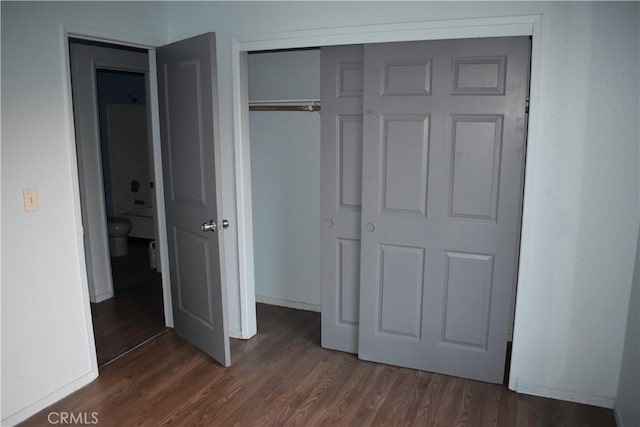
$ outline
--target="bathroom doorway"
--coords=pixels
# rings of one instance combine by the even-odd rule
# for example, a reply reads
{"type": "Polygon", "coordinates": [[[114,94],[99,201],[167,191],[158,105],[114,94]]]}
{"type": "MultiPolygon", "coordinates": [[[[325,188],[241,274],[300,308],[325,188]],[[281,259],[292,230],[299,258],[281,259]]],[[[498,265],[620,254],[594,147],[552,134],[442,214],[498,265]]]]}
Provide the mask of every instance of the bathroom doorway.
{"type": "Polygon", "coordinates": [[[87,41],[70,39],[70,52],[78,165],[89,291],[98,365],[102,366],[140,344],[166,330],[163,303],[162,279],[156,245],[157,239],[156,199],[153,178],[153,153],[150,141],[149,109],[147,103],[149,83],[148,74],[148,53],[144,50],[87,41]]]}

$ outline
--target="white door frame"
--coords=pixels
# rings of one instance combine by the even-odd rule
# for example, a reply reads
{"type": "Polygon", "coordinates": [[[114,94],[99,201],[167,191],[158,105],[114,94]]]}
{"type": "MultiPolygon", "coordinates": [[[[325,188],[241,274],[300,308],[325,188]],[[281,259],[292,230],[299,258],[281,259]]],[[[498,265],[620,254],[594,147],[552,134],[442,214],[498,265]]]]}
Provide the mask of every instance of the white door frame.
{"type": "Polygon", "coordinates": [[[100,69],[125,71],[145,74],[145,88],[149,83],[148,60],[140,60],[143,53],[135,53],[127,52],[120,56],[107,59],[108,54],[99,46],[79,46],[72,62],[78,61],[83,65],[78,65],[77,71],[83,70],[74,77],[76,89],[89,86],[93,88],[92,93],[78,92],[73,94],[76,113],[81,109],[86,109],[83,114],[74,114],[74,121],[83,137],[76,141],[79,164],[79,178],[85,189],[84,197],[81,202],[87,210],[83,212],[83,226],[91,230],[84,230],[85,238],[85,253],[91,257],[87,265],[87,274],[93,285],[89,287],[90,301],[96,303],[111,298],[114,294],[107,228],[107,217],[105,209],[104,171],[101,152],[102,141],[100,141],[100,121],[98,105],[98,93],[96,71],[100,69]],[[91,72],[87,74],[84,65],[91,63],[91,72]]]}
{"type": "Polygon", "coordinates": [[[520,340],[524,338],[524,325],[526,321],[525,305],[531,284],[526,281],[530,252],[529,247],[532,234],[531,210],[533,205],[533,184],[535,180],[535,150],[538,145],[538,107],[540,88],[542,25],[542,15],[519,16],[433,21],[393,24],[370,25],[276,33],[258,36],[239,36],[232,38],[233,113],[238,243],[241,329],[243,338],[248,338],[256,334],[252,217],[248,99],[247,56],[248,51],[370,43],[489,37],[532,36],[530,88],[530,109],[526,152],[527,166],[525,171],[522,221],[515,320],[509,388],[516,389],[519,374],[520,340]]]}
{"type": "Polygon", "coordinates": [[[66,78],[64,82],[65,96],[65,103],[63,107],[67,113],[67,131],[70,136],[69,149],[73,189],[75,222],[77,226],[77,244],[80,249],[78,254],[81,267],[81,277],[84,307],[88,339],[91,353],[90,357],[92,371],[97,374],[97,359],[95,351],[95,343],[91,313],[82,225],[82,215],[79,186],[79,174],[77,158],[72,96],[71,74],[69,44],[70,38],[102,42],[112,44],[139,48],[147,50],[149,63],[148,74],[148,94],[146,103],[149,117],[153,155],[154,182],[156,194],[156,211],[158,224],[157,247],[160,255],[165,323],[167,327],[173,327],[173,317],[167,244],[165,207],[164,202],[164,188],[161,161],[156,59],[155,46],[159,46],[164,43],[157,40],[141,39],[123,39],[118,34],[108,33],[84,27],[68,26],[64,25],[61,27],[66,78]]]}

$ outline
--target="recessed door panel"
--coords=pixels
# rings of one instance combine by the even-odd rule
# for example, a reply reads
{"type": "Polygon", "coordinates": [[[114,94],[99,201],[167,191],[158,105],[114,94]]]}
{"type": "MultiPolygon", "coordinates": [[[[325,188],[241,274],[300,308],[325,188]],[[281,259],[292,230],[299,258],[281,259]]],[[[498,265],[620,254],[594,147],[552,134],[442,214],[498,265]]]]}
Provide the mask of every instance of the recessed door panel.
{"type": "MultiPolygon", "coordinates": [[[[336,62],[337,75],[336,77],[337,97],[352,97],[361,98],[363,94],[363,66],[362,61],[348,62],[349,60],[343,57],[336,62]]],[[[360,59],[355,57],[359,54],[356,53],[353,59],[360,59]]],[[[325,51],[334,48],[326,48],[325,51]]],[[[345,49],[350,49],[353,47],[348,47],[345,49]]]]}
{"type": "Polygon", "coordinates": [[[212,280],[208,265],[210,255],[208,239],[200,235],[175,227],[173,235],[176,259],[175,263],[177,280],[176,287],[178,292],[179,308],[194,318],[211,327],[215,327],[213,319],[213,311],[211,294],[206,284],[212,280]]]}
{"type": "Polygon", "coordinates": [[[381,95],[429,95],[431,92],[431,61],[428,59],[418,59],[416,60],[409,60],[391,61],[384,63],[383,70],[384,75],[382,80],[383,84],[381,95]]]}
{"type": "Polygon", "coordinates": [[[451,128],[452,139],[451,172],[451,215],[455,217],[464,217],[495,221],[497,212],[502,132],[502,116],[453,116],[451,128]]]}
{"type": "Polygon", "coordinates": [[[165,93],[167,94],[166,115],[168,122],[168,142],[170,149],[171,184],[172,198],[180,198],[195,202],[206,203],[206,199],[203,168],[204,150],[203,129],[201,113],[202,95],[203,88],[200,73],[200,61],[198,59],[175,64],[165,64],[164,68],[165,80],[165,93]]]}
{"type": "Polygon", "coordinates": [[[445,288],[443,328],[441,342],[445,344],[452,344],[482,351],[487,351],[489,319],[493,281],[493,255],[447,252],[446,257],[445,278],[445,288]]]}
{"type": "Polygon", "coordinates": [[[383,124],[382,134],[380,138],[383,144],[382,155],[384,177],[383,182],[383,209],[387,210],[424,215],[426,211],[429,143],[429,118],[424,116],[406,116],[390,115],[382,118],[383,124]]]}
{"type": "Polygon", "coordinates": [[[379,318],[378,331],[390,334],[420,339],[421,333],[421,316],[422,294],[424,279],[423,275],[424,265],[424,249],[391,245],[380,245],[379,252],[380,279],[379,302],[379,318]]]}
{"type": "Polygon", "coordinates": [[[338,275],[339,291],[338,296],[339,317],[338,322],[345,324],[357,325],[359,321],[359,298],[360,276],[360,241],[352,239],[338,239],[338,252],[339,260],[338,275]]]}
{"type": "Polygon", "coordinates": [[[505,71],[506,57],[502,56],[494,57],[475,57],[457,58],[453,58],[453,83],[452,94],[459,95],[504,95],[505,91],[505,71]]]}
{"type": "Polygon", "coordinates": [[[338,133],[339,175],[339,189],[340,201],[339,206],[343,208],[360,210],[361,203],[362,161],[362,114],[355,115],[338,115],[338,133]]]}

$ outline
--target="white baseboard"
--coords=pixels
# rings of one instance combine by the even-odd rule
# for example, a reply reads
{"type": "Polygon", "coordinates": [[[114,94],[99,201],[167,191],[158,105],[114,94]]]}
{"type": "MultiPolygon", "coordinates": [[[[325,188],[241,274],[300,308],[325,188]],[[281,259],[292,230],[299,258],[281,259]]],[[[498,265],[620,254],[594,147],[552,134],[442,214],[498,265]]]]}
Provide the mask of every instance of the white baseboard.
{"type": "Polygon", "coordinates": [[[519,393],[528,394],[538,396],[573,402],[611,409],[614,407],[615,397],[594,395],[556,389],[551,388],[534,384],[525,384],[519,383],[515,391],[519,393]]]}
{"type": "Polygon", "coordinates": [[[296,309],[308,311],[321,312],[321,306],[316,304],[312,304],[308,303],[283,299],[256,295],[255,299],[257,303],[261,303],[296,309]]]}
{"type": "Polygon", "coordinates": [[[33,403],[21,410],[1,420],[1,426],[13,426],[23,421],[47,407],[90,383],[98,377],[98,369],[91,371],[83,376],[68,384],[39,400],[33,403]]]}
{"type": "Polygon", "coordinates": [[[113,290],[109,290],[98,295],[90,295],[90,301],[93,303],[99,303],[106,300],[111,298],[115,295],[113,290]]]}
{"type": "Polygon", "coordinates": [[[243,339],[247,339],[247,337],[244,337],[241,330],[235,329],[229,329],[229,336],[230,338],[243,339]]]}

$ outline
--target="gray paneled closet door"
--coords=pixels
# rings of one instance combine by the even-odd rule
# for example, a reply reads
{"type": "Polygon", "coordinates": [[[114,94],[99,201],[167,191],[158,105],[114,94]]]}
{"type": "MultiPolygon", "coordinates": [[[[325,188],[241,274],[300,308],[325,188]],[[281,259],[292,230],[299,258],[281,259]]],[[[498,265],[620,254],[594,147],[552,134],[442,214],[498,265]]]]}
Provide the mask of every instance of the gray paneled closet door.
{"type": "Polygon", "coordinates": [[[525,134],[525,102],[528,84],[529,42],[527,37],[374,44],[365,46],[363,178],[359,345],[359,356],[363,359],[498,383],[502,382],[519,244],[525,134]]]}
{"type": "Polygon", "coordinates": [[[354,353],[358,353],[358,333],[360,288],[360,231],[362,179],[362,145],[363,45],[321,48],[321,94],[322,102],[321,125],[322,141],[321,154],[322,176],[322,198],[321,205],[323,222],[321,235],[322,267],[322,347],[354,353]]]}

